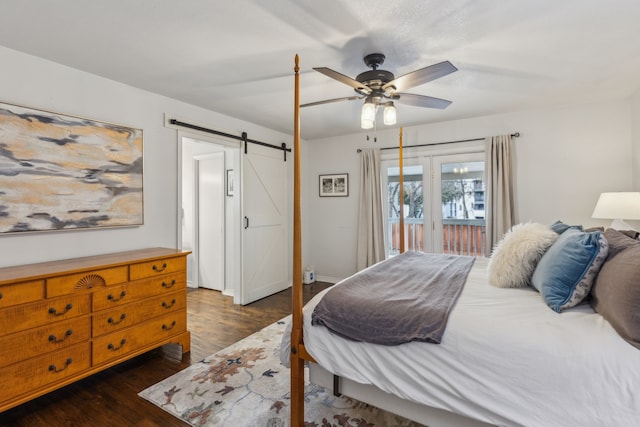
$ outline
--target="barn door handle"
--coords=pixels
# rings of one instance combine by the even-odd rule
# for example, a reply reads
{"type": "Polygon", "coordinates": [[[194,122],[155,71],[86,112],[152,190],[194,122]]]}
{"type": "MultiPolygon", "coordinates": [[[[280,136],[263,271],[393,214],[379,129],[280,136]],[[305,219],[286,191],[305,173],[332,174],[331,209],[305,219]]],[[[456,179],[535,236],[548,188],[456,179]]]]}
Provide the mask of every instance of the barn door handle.
{"type": "Polygon", "coordinates": [[[245,224],[244,229],[250,228],[249,227],[249,219],[246,215],[244,218],[245,224]]]}

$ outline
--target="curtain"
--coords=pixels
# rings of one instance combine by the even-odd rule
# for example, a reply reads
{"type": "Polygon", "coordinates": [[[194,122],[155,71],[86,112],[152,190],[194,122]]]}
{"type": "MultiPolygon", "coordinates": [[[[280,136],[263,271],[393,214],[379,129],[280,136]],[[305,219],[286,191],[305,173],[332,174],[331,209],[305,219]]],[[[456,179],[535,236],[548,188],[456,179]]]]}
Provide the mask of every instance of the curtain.
{"type": "Polygon", "coordinates": [[[379,149],[362,149],[361,154],[360,188],[359,199],[358,222],[357,259],[357,272],[385,258],[384,237],[384,228],[382,210],[381,179],[380,174],[380,154],[379,149]]]}
{"type": "Polygon", "coordinates": [[[486,255],[489,256],[493,248],[507,231],[511,228],[515,221],[514,196],[513,144],[511,135],[502,135],[485,138],[486,148],[485,166],[487,174],[486,190],[485,194],[486,222],[486,255]]]}

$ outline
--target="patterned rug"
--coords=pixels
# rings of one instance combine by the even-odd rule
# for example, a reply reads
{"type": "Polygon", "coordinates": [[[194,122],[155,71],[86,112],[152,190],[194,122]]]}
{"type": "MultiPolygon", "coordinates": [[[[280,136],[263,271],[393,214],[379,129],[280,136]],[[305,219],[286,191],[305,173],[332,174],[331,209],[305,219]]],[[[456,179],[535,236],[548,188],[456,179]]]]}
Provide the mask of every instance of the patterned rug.
{"type": "MultiPolygon", "coordinates": [[[[225,426],[280,427],[289,426],[290,414],[289,400],[290,370],[280,363],[279,349],[283,333],[289,318],[287,317],[166,379],[142,391],[139,395],[180,419],[194,426],[225,426]]],[[[320,386],[310,385],[307,380],[305,391],[305,427],[421,427],[419,424],[347,397],[337,397],[320,386]]]]}

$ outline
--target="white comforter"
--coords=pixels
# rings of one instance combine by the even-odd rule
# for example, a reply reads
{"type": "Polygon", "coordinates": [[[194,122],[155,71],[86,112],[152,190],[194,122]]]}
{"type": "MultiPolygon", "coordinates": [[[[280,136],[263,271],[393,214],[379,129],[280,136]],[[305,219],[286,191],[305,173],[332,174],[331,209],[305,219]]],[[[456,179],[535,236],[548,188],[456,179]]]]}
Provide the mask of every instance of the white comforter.
{"type": "Polygon", "coordinates": [[[487,259],[478,259],[469,275],[468,281],[451,315],[441,345],[416,342],[391,347],[349,341],[332,334],[325,327],[311,325],[311,312],[323,294],[316,297],[304,307],[304,335],[306,348],[319,364],[330,372],[366,384],[370,384],[403,398],[501,426],[598,426],[615,426],[626,427],[640,425],[640,351],[619,337],[607,321],[585,304],[558,314],[547,307],[534,289],[502,289],[487,285],[486,274],[487,259]]]}

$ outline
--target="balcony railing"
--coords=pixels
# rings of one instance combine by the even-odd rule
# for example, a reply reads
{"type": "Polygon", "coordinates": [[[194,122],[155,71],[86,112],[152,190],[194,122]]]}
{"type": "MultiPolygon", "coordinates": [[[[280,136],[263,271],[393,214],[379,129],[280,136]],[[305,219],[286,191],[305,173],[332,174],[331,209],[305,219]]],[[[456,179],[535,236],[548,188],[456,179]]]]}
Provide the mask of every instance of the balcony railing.
{"type": "MultiPolygon", "coordinates": [[[[485,219],[443,219],[443,242],[442,253],[449,254],[477,256],[484,256],[485,252],[485,219]]],[[[405,250],[424,251],[424,227],[422,218],[408,218],[404,220],[405,228],[405,250]]],[[[390,242],[391,246],[389,252],[391,256],[399,253],[399,220],[397,219],[390,219],[388,223],[388,236],[391,236],[390,242]]]]}

